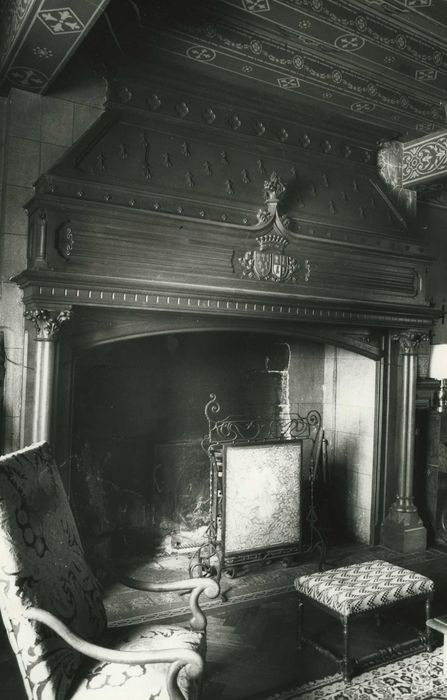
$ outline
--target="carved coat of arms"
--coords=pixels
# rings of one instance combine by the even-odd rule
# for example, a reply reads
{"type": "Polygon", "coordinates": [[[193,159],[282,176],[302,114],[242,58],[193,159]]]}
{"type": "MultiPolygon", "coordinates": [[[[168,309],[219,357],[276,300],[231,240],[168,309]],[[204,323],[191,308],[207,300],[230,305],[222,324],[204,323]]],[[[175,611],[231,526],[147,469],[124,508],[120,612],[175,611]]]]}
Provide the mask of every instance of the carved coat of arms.
{"type": "Polygon", "coordinates": [[[290,281],[293,282],[297,280],[295,276],[301,267],[295,257],[289,256],[284,253],[285,248],[288,244],[288,240],[279,234],[271,233],[259,237],[256,239],[259,245],[259,250],[255,250],[247,251],[239,260],[243,270],[243,276],[260,280],[282,282],[290,281]]]}

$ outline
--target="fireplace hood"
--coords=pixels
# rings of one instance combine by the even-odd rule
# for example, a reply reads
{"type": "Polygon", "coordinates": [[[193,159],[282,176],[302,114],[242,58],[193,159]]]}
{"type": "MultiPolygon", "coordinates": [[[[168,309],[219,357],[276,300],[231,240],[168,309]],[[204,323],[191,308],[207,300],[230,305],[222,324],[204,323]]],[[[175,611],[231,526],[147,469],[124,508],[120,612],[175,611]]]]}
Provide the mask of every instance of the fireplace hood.
{"type": "Polygon", "coordinates": [[[417,235],[412,219],[380,176],[374,144],[358,128],[349,131],[300,123],[298,116],[284,108],[280,115],[273,104],[255,108],[255,103],[220,92],[213,96],[197,87],[188,87],[188,95],[168,80],[152,79],[146,82],[117,78],[110,81],[107,109],[85,135],[36,183],[35,195],[28,206],[30,227],[27,269],[14,278],[23,290],[26,308],[88,306],[184,312],[299,322],[388,327],[429,327],[439,314],[425,299],[425,280],[430,261],[417,235]]]}

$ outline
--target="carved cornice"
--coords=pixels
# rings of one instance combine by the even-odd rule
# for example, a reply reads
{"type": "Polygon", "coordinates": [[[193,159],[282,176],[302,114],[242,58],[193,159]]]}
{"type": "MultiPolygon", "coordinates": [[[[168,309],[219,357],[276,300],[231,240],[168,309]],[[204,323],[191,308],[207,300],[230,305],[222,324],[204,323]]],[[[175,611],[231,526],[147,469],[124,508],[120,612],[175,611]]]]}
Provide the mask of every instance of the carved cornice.
{"type": "Polygon", "coordinates": [[[406,330],[401,332],[397,333],[392,336],[393,340],[398,341],[400,348],[400,353],[403,355],[417,355],[421,343],[429,340],[429,335],[416,330],[406,330]]]}
{"type": "Polygon", "coordinates": [[[428,330],[441,314],[438,310],[425,306],[385,305],[381,304],[307,299],[295,299],[275,293],[267,294],[261,291],[251,295],[246,292],[220,291],[211,288],[202,291],[171,286],[170,289],[162,285],[158,289],[151,285],[122,287],[122,282],[104,284],[84,281],[68,285],[66,275],[53,275],[51,279],[43,279],[32,272],[24,272],[13,279],[23,289],[23,301],[30,310],[56,304],[61,305],[156,310],[251,318],[285,320],[290,322],[303,321],[310,323],[328,323],[338,325],[405,328],[412,327],[428,330]]]}
{"type": "Polygon", "coordinates": [[[51,310],[43,308],[31,308],[25,310],[24,314],[26,318],[32,322],[35,328],[37,335],[36,339],[40,341],[55,341],[57,338],[63,323],[71,319],[71,309],[55,310],[51,310]]]}

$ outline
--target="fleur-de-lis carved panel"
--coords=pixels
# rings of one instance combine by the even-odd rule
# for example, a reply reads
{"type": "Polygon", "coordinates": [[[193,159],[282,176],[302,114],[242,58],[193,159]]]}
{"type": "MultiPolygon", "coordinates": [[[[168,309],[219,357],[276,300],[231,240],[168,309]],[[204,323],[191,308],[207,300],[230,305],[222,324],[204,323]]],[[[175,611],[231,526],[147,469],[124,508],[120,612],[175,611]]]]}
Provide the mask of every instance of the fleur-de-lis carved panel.
{"type": "MultiPolygon", "coordinates": [[[[106,131],[98,126],[97,139],[90,142],[90,150],[79,149],[74,172],[85,181],[76,191],[83,191],[83,197],[91,198],[86,182],[92,180],[105,186],[98,198],[102,201],[119,201],[113,190],[114,185],[127,188],[126,203],[133,201],[132,208],[140,208],[148,191],[153,194],[149,207],[156,210],[178,213],[181,204],[181,215],[205,218],[211,213],[210,202],[220,203],[219,220],[229,219],[224,203],[230,201],[233,208],[229,220],[243,223],[257,221],[257,213],[263,202],[264,183],[271,173],[276,172],[287,188],[286,209],[278,214],[287,216],[298,231],[320,230],[309,223],[317,221],[341,227],[347,225],[353,229],[360,224],[369,230],[384,233],[405,227],[374,174],[365,164],[361,167],[343,157],[344,169],[339,168],[339,161],[322,152],[323,138],[317,141],[318,153],[298,151],[300,145],[289,151],[278,151],[277,144],[264,148],[261,157],[255,144],[249,147],[243,142],[243,136],[233,132],[227,137],[210,125],[210,138],[203,138],[203,124],[200,131],[185,127],[181,130],[161,128],[148,121],[143,125],[119,119],[106,131]],[[183,196],[190,199],[193,191],[196,203],[195,208],[178,201],[183,196]]],[[[344,240],[344,234],[333,231],[323,235],[344,240]]],[[[355,240],[355,233],[348,233],[350,239],[355,240]]]]}

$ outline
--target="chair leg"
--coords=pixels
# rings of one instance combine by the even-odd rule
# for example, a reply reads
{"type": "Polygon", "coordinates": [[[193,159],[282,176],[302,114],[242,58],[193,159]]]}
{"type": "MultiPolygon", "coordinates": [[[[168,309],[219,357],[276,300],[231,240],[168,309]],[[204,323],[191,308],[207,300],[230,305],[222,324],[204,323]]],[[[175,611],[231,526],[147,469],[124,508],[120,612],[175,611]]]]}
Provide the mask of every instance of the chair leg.
{"type": "Polygon", "coordinates": [[[297,640],[298,650],[301,650],[302,646],[302,638],[303,616],[303,602],[300,597],[298,600],[298,610],[297,633],[297,640]]]}
{"type": "Polygon", "coordinates": [[[341,669],[344,681],[347,682],[350,680],[349,670],[350,672],[349,663],[349,618],[345,616],[342,620],[343,628],[343,657],[341,667],[341,669]]]}

